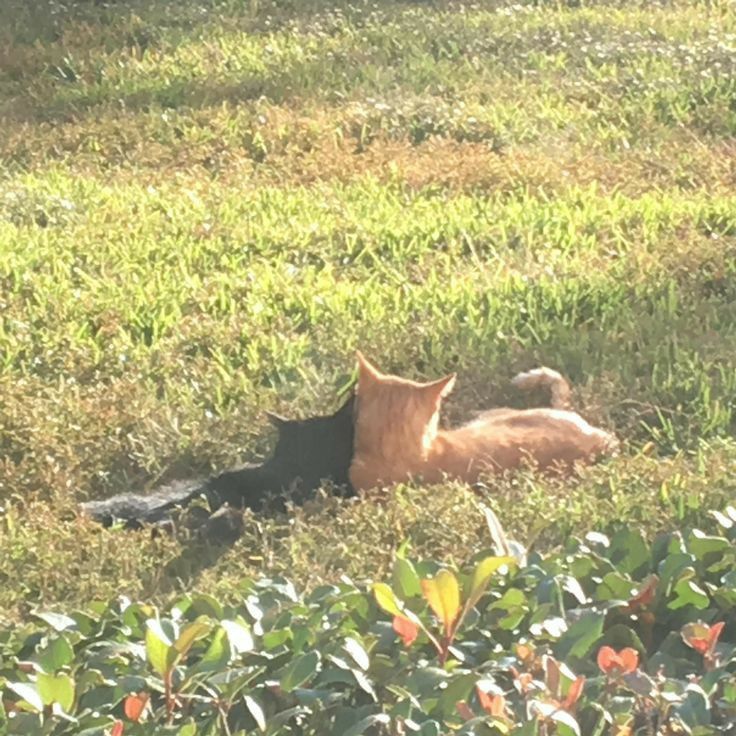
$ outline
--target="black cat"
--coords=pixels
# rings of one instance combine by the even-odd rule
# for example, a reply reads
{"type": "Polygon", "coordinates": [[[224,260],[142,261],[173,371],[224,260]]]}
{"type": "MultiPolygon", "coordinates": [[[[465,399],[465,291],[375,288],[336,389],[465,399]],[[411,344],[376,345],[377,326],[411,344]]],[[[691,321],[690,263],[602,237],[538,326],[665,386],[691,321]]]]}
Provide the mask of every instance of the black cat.
{"type": "Polygon", "coordinates": [[[145,523],[160,523],[170,520],[172,511],[185,506],[198,497],[204,497],[213,511],[227,504],[230,508],[261,510],[283,510],[287,499],[299,504],[312,497],[323,481],[328,480],[346,496],[354,494],[348,476],[353,450],[353,412],[354,398],[353,394],[333,415],[291,420],[269,413],[269,419],[279,432],[273,455],[262,464],[242,466],[205,480],[178,481],[146,494],[119,494],[108,499],[81,504],[83,511],[106,526],[122,521],[127,528],[138,528],[145,523]]]}

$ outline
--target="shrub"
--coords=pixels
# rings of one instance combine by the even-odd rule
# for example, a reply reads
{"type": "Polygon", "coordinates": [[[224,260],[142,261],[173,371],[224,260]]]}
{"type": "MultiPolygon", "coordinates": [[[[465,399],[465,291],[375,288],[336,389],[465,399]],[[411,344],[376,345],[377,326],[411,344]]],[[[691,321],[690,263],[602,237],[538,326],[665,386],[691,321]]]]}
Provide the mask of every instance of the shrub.
{"type": "Polygon", "coordinates": [[[0,632],[0,684],[4,693],[0,721],[10,733],[79,734],[231,734],[258,731],[268,734],[487,734],[718,733],[736,718],[735,646],[736,556],[736,508],[715,514],[724,532],[710,537],[697,530],[662,534],[649,545],[637,531],[622,531],[610,538],[596,532],[568,542],[562,550],[545,556],[508,542],[489,514],[494,549],[480,552],[459,570],[433,561],[412,560],[404,547],[397,551],[390,583],[376,583],[370,591],[346,578],[300,597],[291,583],[281,578],[243,581],[238,604],[226,605],[207,595],[187,595],[165,610],[123,599],[82,612],[36,614],[37,623],[0,632]]]}

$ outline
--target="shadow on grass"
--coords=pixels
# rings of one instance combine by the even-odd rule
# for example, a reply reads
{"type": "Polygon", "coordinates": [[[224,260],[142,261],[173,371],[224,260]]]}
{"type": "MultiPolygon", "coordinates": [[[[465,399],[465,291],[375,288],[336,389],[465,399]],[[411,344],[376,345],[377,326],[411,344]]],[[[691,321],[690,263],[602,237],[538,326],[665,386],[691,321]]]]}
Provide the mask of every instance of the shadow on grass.
{"type": "MultiPolygon", "coordinates": [[[[209,14],[200,15],[200,3],[173,8],[166,13],[167,3],[152,3],[146,10],[137,3],[100,3],[102,8],[91,12],[88,6],[76,13],[74,4],[65,18],[52,24],[56,30],[38,33],[36,38],[27,28],[51,22],[30,10],[5,11],[6,27],[17,28],[17,32],[5,32],[17,47],[40,43],[38,54],[32,53],[26,64],[10,63],[8,69],[15,66],[16,93],[2,111],[3,116],[18,123],[71,121],[94,109],[110,107],[114,110],[140,111],[215,107],[227,101],[237,104],[264,98],[275,105],[316,96],[339,100],[362,84],[371,83],[380,94],[390,81],[378,73],[388,68],[405,64],[402,55],[375,58],[375,65],[365,55],[374,53],[373,47],[366,47],[359,37],[346,37],[347,46],[336,49],[329,43],[311,59],[280,59],[267,68],[226,78],[216,72],[215,78],[193,78],[184,75],[165,78],[130,80],[128,89],[110,85],[103,76],[84,82],[80,71],[75,68],[75,58],[90,58],[103,51],[107,54],[124,49],[141,59],[150,51],[161,54],[171,49],[203,38],[203,24],[208,24],[207,35],[220,36],[235,29],[254,36],[284,31],[291,36],[300,34],[298,28],[304,23],[304,34],[310,34],[309,24],[313,22],[319,39],[326,35],[317,17],[321,12],[352,14],[357,11],[346,2],[329,3],[314,1],[306,5],[290,2],[258,0],[258,11],[209,20],[209,14]],[[49,97],[48,90],[33,94],[34,78],[38,74],[56,80],[56,88],[49,97]],[[90,29],[97,29],[95,46],[90,46],[90,29]],[[36,74],[26,72],[27,64],[38,69],[36,74]],[[141,10],[135,23],[131,22],[132,12],[141,10]],[[77,44],[75,22],[81,29],[77,44]],[[116,17],[116,8],[126,9],[116,17]]],[[[388,16],[402,12],[405,7],[417,4],[428,10],[452,10],[442,3],[405,1],[389,3],[384,0],[379,7],[388,16]]],[[[0,76],[4,70],[0,53],[0,76]]]]}
{"type": "Polygon", "coordinates": [[[159,110],[197,110],[217,107],[226,102],[236,105],[263,99],[277,106],[319,94],[320,87],[331,90],[329,97],[336,92],[343,95],[362,83],[365,79],[364,67],[354,65],[351,76],[344,76],[345,65],[337,69],[326,55],[304,63],[296,62],[266,70],[263,74],[246,74],[241,78],[228,80],[175,78],[164,84],[159,80],[146,80],[130,91],[124,92],[100,86],[84,89],[74,89],[73,83],[50,100],[30,100],[18,98],[3,113],[4,117],[17,123],[53,123],[78,121],[86,115],[93,116],[102,110],[122,110],[130,112],[147,112],[159,110]]]}
{"type": "Polygon", "coordinates": [[[177,557],[168,562],[164,567],[161,586],[162,591],[166,593],[190,589],[196,582],[202,572],[217,565],[221,559],[231,550],[233,544],[209,542],[202,540],[185,546],[177,557]]]}
{"type": "MultiPolygon", "coordinates": [[[[0,7],[0,23],[16,43],[32,45],[36,43],[53,43],[59,41],[63,32],[67,32],[76,25],[83,26],[85,31],[93,30],[98,37],[108,28],[127,30],[134,18],[137,32],[132,35],[124,32],[105,35],[105,42],[115,41],[118,48],[125,48],[135,44],[143,48],[153,39],[162,37],[162,31],[198,32],[204,23],[213,22],[228,28],[235,26],[254,35],[280,30],[288,24],[312,22],[320,13],[340,13],[344,15],[362,15],[364,11],[351,0],[241,0],[238,7],[223,0],[72,0],[52,5],[46,0],[4,0],[0,7]]],[[[451,3],[446,0],[380,0],[367,7],[389,13],[416,6],[429,10],[464,13],[464,3],[451,3]]],[[[485,8],[492,10],[508,5],[507,0],[488,0],[485,8]]]]}

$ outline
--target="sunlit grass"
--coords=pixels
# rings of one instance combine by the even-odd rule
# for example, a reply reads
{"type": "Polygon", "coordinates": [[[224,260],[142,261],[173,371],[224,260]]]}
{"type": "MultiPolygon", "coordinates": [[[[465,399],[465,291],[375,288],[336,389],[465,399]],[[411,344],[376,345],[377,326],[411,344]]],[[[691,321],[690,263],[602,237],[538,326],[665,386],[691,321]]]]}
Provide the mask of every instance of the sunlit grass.
{"type": "Polygon", "coordinates": [[[238,575],[276,568],[307,584],[344,572],[359,576],[384,571],[395,545],[408,536],[431,556],[465,554],[482,533],[469,490],[455,487],[408,492],[385,504],[329,502],[286,519],[255,521],[243,542],[204,572],[187,559],[186,543],[98,529],[75,515],[78,501],[216,469],[267,452],[270,440],[262,409],[302,415],[334,406],[336,390],[349,382],[358,345],[389,369],[419,378],[460,373],[447,415],[459,421],[475,409],[519,400],[507,386],[514,372],[547,362],[574,381],[579,410],[627,440],[623,455],[582,482],[557,487],[534,479],[500,483],[496,500],[500,516],[516,532],[548,546],[588,526],[625,521],[653,530],[682,523],[706,523],[706,510],[729,499],[736,400],[735,199],[733,181],[736,15],[726,2],[538,4],[213,2],[56,4],[5,3],[0,15],[0,458],[2,604],[16,616],[21,602],[79,604],[123,590],[159,597],[181,585],[223,592],[238,575]]]}

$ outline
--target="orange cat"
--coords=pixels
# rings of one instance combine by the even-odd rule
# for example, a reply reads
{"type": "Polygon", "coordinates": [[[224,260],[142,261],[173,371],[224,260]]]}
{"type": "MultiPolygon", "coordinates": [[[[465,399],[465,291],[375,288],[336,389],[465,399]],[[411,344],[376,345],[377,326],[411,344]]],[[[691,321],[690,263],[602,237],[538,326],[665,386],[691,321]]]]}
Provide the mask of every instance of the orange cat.
{"type": "Polygon", "coordinates": [[[432,483],[447,477],[473,482],[483,473],[518,468],[526,459],[541,468],[560,467],[569,468],[577,462],[590,462],[600,455],[613,451],[618,443],[614,436],[589,424],[576,413],[558,408],[568,405],[570,390],[560,373],[544,368],[520,374],[514,380],[515,385],[524,390],[544,385],[551,389],[554,409],[498,409],[485,412],[472,422],[447,432],[438,430],[439,414],[442,398],[450,393],[455,383],[455,374],[430,383],[421,383],[382,373],[358,352],[359,372],[357,394],[354,455],[350,470],[350,480],[357,490],[389,485],[414,477],[432,483]]]}

